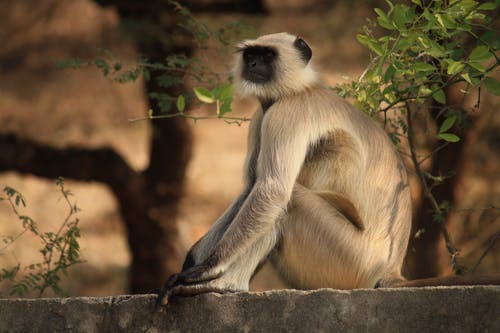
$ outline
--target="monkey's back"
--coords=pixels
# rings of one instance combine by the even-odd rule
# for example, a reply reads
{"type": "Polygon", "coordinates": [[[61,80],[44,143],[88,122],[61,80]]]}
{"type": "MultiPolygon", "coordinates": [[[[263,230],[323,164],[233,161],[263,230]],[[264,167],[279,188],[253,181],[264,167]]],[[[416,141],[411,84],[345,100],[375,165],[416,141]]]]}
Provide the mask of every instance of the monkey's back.
{"type": "MultiPolygon", "coordinates": [[[[406,251],[411,225],[411,202],[406,170],[398,155],[394,146],[381,126],[326,87],[307,91],[309,104],[303,106],[309,116],[316,119],[318,130],[324,133],[309,149],[297,181],[301,185],[317,193],[328,191],[341,194],[351,202],[360,218],[365,230],[354,230],[353,237],[362,237],[368,241],[366,252],[371,258],[367,262],[379,265],[389,272],[400,271],[406,251]]],[[[366,258],[357,258],[364,263],[366,258]]]]}

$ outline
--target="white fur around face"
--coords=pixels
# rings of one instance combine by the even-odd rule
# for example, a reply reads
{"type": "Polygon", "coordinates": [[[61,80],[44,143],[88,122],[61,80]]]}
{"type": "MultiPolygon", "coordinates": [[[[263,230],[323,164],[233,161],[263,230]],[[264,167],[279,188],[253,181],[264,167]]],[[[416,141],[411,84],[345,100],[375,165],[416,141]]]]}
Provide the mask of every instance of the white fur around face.
{"type": "Polygon", "coordinates": [[[261,99],[267,99],[274,100],[295,94],[313,86],[319,81],[318,76],[312,67],[311,62],[306,65],[301,57],[300,52],[293,44],[297,37],[284,32],[262,36],[254,40],[247,40],[238,45],[238,48],[243,49],[249,46],[265,46],[274,47],[278,53],[278,58],[275,68],[276,72],[275,78],[272,82],[261,84],[248,81],[242,78],[243,64],[242,52],[238,52],[233,70],[236,92],[242,97],[255,97],[261,99]]]}

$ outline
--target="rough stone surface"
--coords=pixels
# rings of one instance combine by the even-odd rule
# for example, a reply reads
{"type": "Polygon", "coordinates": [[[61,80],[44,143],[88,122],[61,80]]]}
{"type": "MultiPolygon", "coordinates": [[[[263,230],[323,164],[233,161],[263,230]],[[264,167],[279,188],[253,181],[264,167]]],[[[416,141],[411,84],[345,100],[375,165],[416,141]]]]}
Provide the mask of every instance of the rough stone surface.
{"type": "Polygon", "coordinates": [[[56,299],[0,299],[0,332],[226,332],[444,332],[500,332],[500,286],[479,286],[474,287],[442,287],[430,288],[362,290],[342,291],[327,289],[308,291],[284,290],[260,293],[245,293],[222,295],[212,293],[186,298],[175,298],[159,313],[154,311],[155,295],[143,295],[108,297],[87,297],[56,299]]]}

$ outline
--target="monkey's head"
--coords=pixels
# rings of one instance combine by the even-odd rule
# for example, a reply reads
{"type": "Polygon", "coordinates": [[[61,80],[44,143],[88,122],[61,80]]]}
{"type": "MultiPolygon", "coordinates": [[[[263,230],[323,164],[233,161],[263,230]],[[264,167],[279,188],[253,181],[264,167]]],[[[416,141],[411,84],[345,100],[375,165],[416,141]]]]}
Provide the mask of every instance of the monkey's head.
{"type": "Polygon", "coordinates": [[[297,93],[310,87],[318,82],[318,77],[310,63],[312,53],[311,49],[303,39],[286,33],[278,33],[262,36],[254,40],[249,40],[239,43],[236,61],[233,72],[236,90],[242,96],[253,96],[263,100],[274,100],[297,93]]]}

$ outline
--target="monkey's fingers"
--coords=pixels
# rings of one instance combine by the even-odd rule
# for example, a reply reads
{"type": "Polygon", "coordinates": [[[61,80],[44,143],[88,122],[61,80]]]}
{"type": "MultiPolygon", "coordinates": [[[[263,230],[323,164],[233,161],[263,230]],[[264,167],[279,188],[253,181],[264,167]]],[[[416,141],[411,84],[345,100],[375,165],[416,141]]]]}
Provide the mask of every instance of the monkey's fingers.
{"type": "Polygon", "coordinates": [[[157,292],[158,296],[156,300],[155,307],[157,311],[161,309],[162,306],[166,305],[171,294],[171,290],[173,286],[174,287],[178,280],[179,276],[179,274],[172,274],[165,283],[163,287],[157,292]]]}
{"type": "Polygon", "coordinates": [[[180,277],[182,273],[177,273],[179,274],[172,274],[167,280],[164,285],[163,290],[164,288],[168,289],[171,288],[178,282],[180,277]]]}
{"type": "Polygon", "coordinates": [[[171,295],[171,289],[169,288],[163,287],[159,292],[155,304],[155,309],[157,312],[161,312],[162,311],[162,307],[168,304],[169,299],[171,295]]]}
{"type": "Polygon", "coordinates": [[[163,287],[159,292],[156,301],[155,305],[155,309],[157,312],[161,312],[164,306],[168,304],[170,298],[174,296],[192,296],[200,294],[212,292],[220,293],[237,292],[234,290],[216,288],[206,283],[197,283],[199,284],[185,285],[177,285],[173,287],[163,287]]]}
{"type": "Polygon", "coordinates": [[[239,292],[237,290],[215,287],[209,284],[205,283],[198,283],[200,284],[184,285],[180,285],[175,287],[170,290],[170,296],[192,296],[207,293],[213,292],[221,294],[239,292]]]}
{"type": "Polygon", "coordinates": [[[195,284],[207,282],[214,280],[218,278],[222,275],[222,271],[216,272],[202,265],[198,266],[195,266],[188,270],[179,274],[176,281],[175,280],[174,285],[178,285],[195,284]]]}

